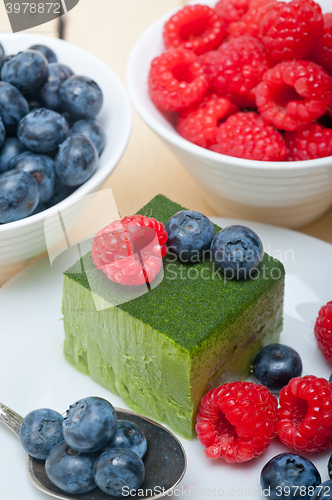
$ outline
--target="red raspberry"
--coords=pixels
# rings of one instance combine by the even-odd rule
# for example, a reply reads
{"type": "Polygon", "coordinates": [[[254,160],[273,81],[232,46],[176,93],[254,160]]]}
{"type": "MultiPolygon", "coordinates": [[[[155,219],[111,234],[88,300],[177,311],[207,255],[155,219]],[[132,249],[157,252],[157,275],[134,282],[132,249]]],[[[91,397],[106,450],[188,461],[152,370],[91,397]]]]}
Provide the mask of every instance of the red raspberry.
{"type": "Polygon", "coordinates": [[[192,51],[175,49],[164,53],[152,61],[148,79],[149,91],[151,99],[157,106],[166,111],[181,111],[203,98],[209,86],[209,80],[197,56],[192,51]]]}
{"type": "Polygon", "coordinates": [[[318,346],[327,361],[332,364],[332,301],[321,308],[318,315],[316,322],[314,331],[318,346]]]}
{"type": "Polygon", "coordinates": [[[251,35],[258,38],[260,31],[260,22],[264,15],[267,11],[269,7],[275,3],[275,0],[251,0],[248,11],[243,16],[239,21],[235,22],[229,24],[227,28],[229,36],[234,37],[245,35],[251,35]]]}
{"type": "Polygon", "coordinates": [[[263,77],[263,81],[257,86],[256,93],[256,102],[261,116],[269,123],[273,124],[276,128],[291,131],[306,126],[324,114],[331,101],[331,86],[330,77],[323,68],[310,61],[285,61],[268,70],[263,77]]]}
{"type": "Polygon", "coordinates": [[[332,13],[324,14],[324,27],[323,31],[321,35],[315,43],[313,50],[310,54],[310,59],[323,67],[327,71],[332,75],[332,13]]]}
{"type": "Polygon", "coordinates": [[[221,45],[218,50],[207,53],[199,58],[205,68],[206,73],[211,77],[210,87],[220,94],[228,97],[235,103],[242,107],[256,107],[255,100],[255,92],[257,84],[261,82],[263,76],[270,66],[265,53],[263,46],[259,40],[250,36],[242,36],[237,38],[233,38],[221,45]]]}
{"type": "Polygon", "coordinates": [[[293,0],[288,3],[282,2],[278,2],[269,8],[260,21],[260,36],[272,59],[276,62],[292,59],[303,59],[309,54],[316,41],[321,34],[323,29],[323,18],[320,6],[312,0],[293,0]]]}
{"type": "Polygon", "coordinates": [[[217,144],[210,147],[211,150],[226,155],[254,160],[269,161],[284,161],[287,151],[281,134],[271,126],[265,123],[260,116],[253,112],[244,113],[243,111],[230,116],[226,121],[219,126],[217,137],[217,144]]]}
{"type": "Polygon", "coordinates": [[[291,132],[287,132],[284,134],[284,138],[287,149],[287,160],[290,161],[307,160],[325,157],[332,156],[332,129],[324,127],[317,123],[313,123],[301,129],[291,132]]]}
{"type": "Polygon", "coordinates": [[[206,447],[205,454],[208,458],[216,459],[220,457],[231,463],[238,462],[244,462],[260,455],[269,445],[275,434],[277,415],[277,400],[265,386],[248,382],[227,383],[216,389],[212,390],[202,399],[197,417],[196,431],[200,442],[206,447]]]}
{"type": "Polygon", "coordinates": [[[140,285],[146,282],[152,282],[155,277],[160,271],[162,264],[162,258],[167,254],[167,248],[165,244],[167,240],[167,234],[162,223],[153,218],[139,215],[130,217],[126,217],[120,221],[115,221],[98,232],[93,239],[92,252],[92,259],[95,266],[104,272],[111,281],[125,285],[140,285]],[[156,244],[155,239],[157,235],[159,244],[156,244]]]}
{"type": "Polygon", "coordinates": [[[197,56],[205,52],[216,49],[221,43],[225,37],[226,31],[224,22],[217,12],[206,5],[198,5],[186,6],[170,18],[166,23],[164,27],[163,38],[166,49],[173,48],[181,48],[193,51],[197,56]]]}
{"type": "Polygon", "coordinates": [[[309,375],[302,377],[295,377],[280,392],[277,428],[277,433],[281,441],[288,446],[300,452],[316,452],[327,449],[332,445],[332,385],[325,379],[309,375]]]}
{"type": "Polygon", "coordinates": [[[179,115],[177,125],[177,130],[182,137],[199,146],[206,148],[217,142],[216,138],[218,130],[218,123],[228,115],[238,111],[237,107],[227,98],[217,96],[216,94],[208,93],[204,99],[199,103],[184,111],[179,115]]]}
{"type": "Polygon", "coordinates": [[[227,26],[229,23],[239,21],[244,14],[248,11],[251,0],[219,0],[214,8],[226,23],[227,26]]]}

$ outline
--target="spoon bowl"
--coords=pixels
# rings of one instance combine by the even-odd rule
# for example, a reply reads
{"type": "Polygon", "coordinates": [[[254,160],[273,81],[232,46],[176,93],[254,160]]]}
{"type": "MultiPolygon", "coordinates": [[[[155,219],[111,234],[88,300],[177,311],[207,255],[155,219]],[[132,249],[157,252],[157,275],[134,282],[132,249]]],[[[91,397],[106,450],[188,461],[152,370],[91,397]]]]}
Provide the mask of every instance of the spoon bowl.
{"type": "MultiPolygon", "coordinates": [[[[187,464],[184,450],[178,439],[164,427],[150,419],[125,409],[115,408],[118,419],[124,419],[133,422],[142,430],[146,437],[148,446],[144,459],[145,473],[145,480],[135,495],[130,495],[129,498],[151,499],[156,499],[166,495],[176,487],[184,476],[187,464]]],[[[30,480],[38,489],[54,498],[65,500],[118,500],[119,497],[110,496],[98,488],[83,494],[69,494],[62,491],[50,482],[45,471],[45,461],[36,459],[27,454],[27,469],[30,480]]],[[[0,403],[0,420],[19,437],[19,429],[23,418],[11,409],[0,403]]]]}

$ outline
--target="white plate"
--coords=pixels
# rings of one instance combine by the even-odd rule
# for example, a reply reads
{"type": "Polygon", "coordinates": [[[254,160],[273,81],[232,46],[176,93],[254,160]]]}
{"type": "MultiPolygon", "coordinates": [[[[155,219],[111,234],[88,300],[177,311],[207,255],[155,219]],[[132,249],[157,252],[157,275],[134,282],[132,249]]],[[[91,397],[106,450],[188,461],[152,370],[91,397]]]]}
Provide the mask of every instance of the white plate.
{"type": "MultiPolygon", "coordinates": [[[[70,366],[63,357],[62,350],[64,334],[61,319],[62,276],[51,269],[48,260],[44,259],[20,274],[0,290],[0,400],[23,416],[35,408],[50,407],[62,412],[74,401],[84,396],[97,395],[110,400],[115,406],[125,407],[122,400],[70,366]]],[[[328,378],[332,370],[317,348],[313,333],[314,322],[320,307],[332,298],[331,278],[332,274],[332,245],[296,232],[261,224],[245,222],[261,235],[266,251],[283,261],[287,270],[284,325],[281,341],[297,350],[301,355],[304,367],[303,374],[311,374],[328,378]]],[[[260,488],[260,472],[264,464],[276,454],[287,451],[286,447],[275,441],[260,458],[242,465],[211,461],[205,457],[203,448],[197,440],[189,441],[181,440],[187,453],[188,469],[182,482],[175,492],[179,497],[188,496],[194,498],[219,497],[243,497],[257,500],[262,498],[260,488]]],[[[17,438],[4,426],[0,426],[0,498],[4,500],[44,500],[49,497],[40,492],[29,482],[25,469],[25,455],[17,438]]],[[[323,481],[328,479],[327,464],[329,452],[310,456],[319,470],[323,481]]],[[[235,222],[228,219],[213,219],[223,227],[235,222]]]]}

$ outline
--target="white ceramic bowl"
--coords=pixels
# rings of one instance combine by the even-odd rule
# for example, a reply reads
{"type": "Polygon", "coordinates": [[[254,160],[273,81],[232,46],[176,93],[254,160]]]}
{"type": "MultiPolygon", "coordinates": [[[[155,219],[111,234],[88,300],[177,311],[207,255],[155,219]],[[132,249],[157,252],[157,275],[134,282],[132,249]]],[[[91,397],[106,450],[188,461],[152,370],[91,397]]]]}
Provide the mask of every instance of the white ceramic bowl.
{"type": "Polygon", "coordinates": [[[46,251],[46,246],[44,232],[44,218],[60,211],[72,210],[82,197],[97,190],[105,181],[116,166],[125,150],[130,136],[132,121],[132,113],[130,101],[125,89],[119,78],[106,64],[90,53],[76,46],[64,41],[39,35],[19,34],[0,34],[0,40],[4,47],[6,54],[15,53],[36,44],[44,44],[49,46],[57,53],[58,61],[71,67],[74,73],[89,76],[97,82],[103,91],[104,99],[103,107],[97,118],[105,128],[107,143],[100,158],[97,171],[89,180],[66,199],[55,206],[39,214],[11,223],[0,225],[0,285],[18,270],[39,255],[46,251]]]}
{"type": "MultiPolygon", "coordinates": [[[[292,228],[296,228],[309,223],[324,213],[332,203],[332,157],[300,162],[268,162],[240,159],[220,154],[204,149],[185,140],[176,131],[173,125],[155,106],[149,97],[147,81],[150,64],[153,58],[159,55],[165,50],[162,39],[163,24],[177,9],[154,23],[139,39],[132,50],[127,67],[127,85],[133,104],[142,118],[166,143],[172,151],[201,185],[206,201],[218,214],[229,217],[255,220],[292,228]]],[[[319,2],[325,12],[331,9],[330,0],[320,0],[319,2]]],[[[213,6],[217,0],[204,0],[196,3],[202,3],[213,6]]]]}

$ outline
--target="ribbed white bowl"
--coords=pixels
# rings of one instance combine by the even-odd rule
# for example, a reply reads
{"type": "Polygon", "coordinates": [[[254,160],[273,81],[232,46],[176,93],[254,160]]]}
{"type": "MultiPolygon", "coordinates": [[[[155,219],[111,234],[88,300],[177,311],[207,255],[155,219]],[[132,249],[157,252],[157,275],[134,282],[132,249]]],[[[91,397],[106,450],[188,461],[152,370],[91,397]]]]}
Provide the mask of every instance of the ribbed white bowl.
{"type": "MultiPolygon", "coordinates": [[[[159,55],[165,50],[162,38],[163,25],[174,11],[156,21],[139,39],[132,50],[127,67],[127,84],[131,98],[136,109],[145,122],[160,136],[201,185],[206,201],[218,214],[229,217],[249,219],[294,228],[310,223],[324,213],[332,203],[332,157],[300,162],[262,162],[240,159],[212,152],[197,146],[183,139],[176,131],[172,124],[155,106],[149,97],[147,82],[150,64],[153,58],[159,55]]],[[[331,10],[330,0],[319,0],[324,12],[331,10]]],[[[202,3],[213,6],[217,0],[204,0],[196,3],[202,3]]]]}
{"type": "Polygon", "coordinates": [[[103,91],[104,101],[102,111],[97,118],[102,124],[105,130],[107,138],[107,144],[100,158],[97,172],[82,186],[69,197],[55,206],[41,213],[16,222],[0,225],[0,285],[5,282],[8,278],[34,258],[46,251],[46,245],[44,233],[44,222],[45,218],[59,211],[63,212],[70,211],[82,197],[97,190],[105,181],[116,166],[125,150],[130,136],[132,121],[132,114],[130,101],[125,89],[119,78],[107,65],[90,53],[65,41],[38,35],[20,34],[0,34],[0,41],[3,45],[7,54],[15,53],[36,44],[44,44],[50,46],[56,53],[59,61],[71,67],[76,74],[89,76],[97,82],[103,91]]]}

